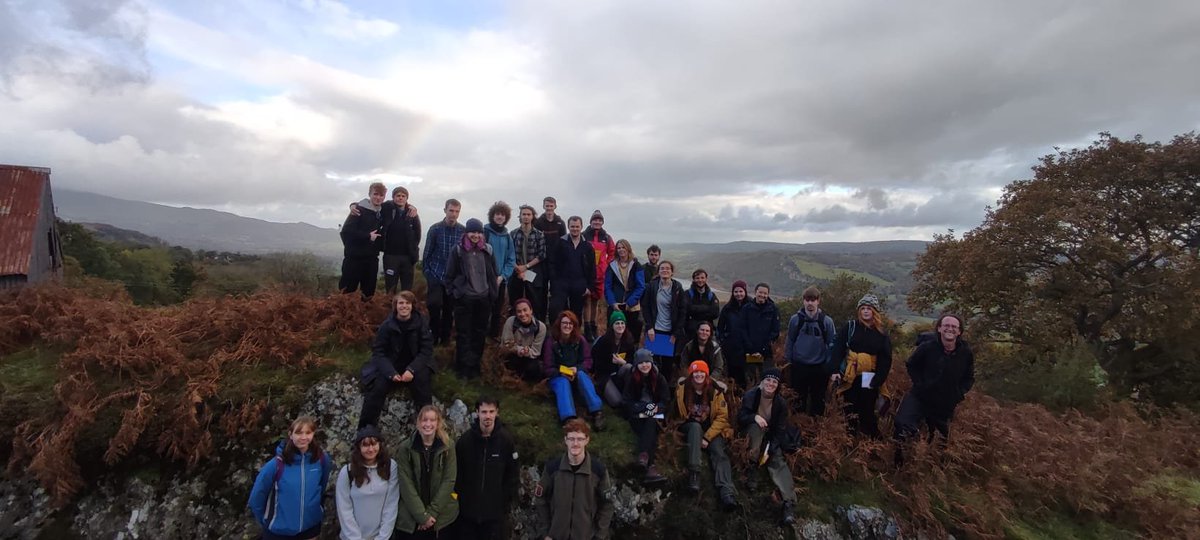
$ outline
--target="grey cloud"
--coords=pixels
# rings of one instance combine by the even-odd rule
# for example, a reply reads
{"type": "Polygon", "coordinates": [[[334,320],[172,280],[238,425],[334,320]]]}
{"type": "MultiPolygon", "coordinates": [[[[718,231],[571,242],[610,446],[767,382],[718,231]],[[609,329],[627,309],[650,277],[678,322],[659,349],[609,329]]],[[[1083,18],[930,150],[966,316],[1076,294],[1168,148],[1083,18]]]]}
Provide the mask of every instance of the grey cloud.
{"type": "Polygon", "coordinates": [[[785,227],[789,230],[804,230],[816,232],[825,232],[857,227],[890,228],[971,227],[982,219],[984,209],[989,202],[976,195],[959,193],[939,195],[919,204],[909,204],[882,209],[855,210],[838,203],[825,207],[808,209],[791,214],[766,211],[762,206],[740,206],[726,205],[714,216],[694,214],[674,219],[674,225],[698,229],[719,229],[745,231],[770,231],[785,227]]]}
{"type": "Polygon", "coordinates": [[[881,188],[873,187],[874,188],[860,189],[853,194],[854,198],[859,199],[866,199],[868,203],[868,208],[872,210],[884,210],[888,208],[889,204],[889,200],[887,192],[881,188]]]}
{"type": "Polygon", "coordinates": [[[1200,3],[1178,0],[1149,9],[1114,0],[1079,4],[1024,1],[992,5],[946,1],[918,4],[863,2],[738,2],[696,0],[683,9],[672,3],[573,3],[528,1],[487,28],[525,40],[542,55],[535,75],[547,108],[517,124],[486,127],[432,118],[316,81],[286,90],[291,99],[334,118],[335,147],[314,151],[298,143],[261,142],[246,131],[179,110],[205,110],[209,104],[156,87],[145,56],[146,28],[137,3],[107,0],[58,4],[62,16],[50,17],[54,40],[25,30],[25,15],[0,2],[0,78],[8,89],[19,76],[62,94],[58,110],[35,111],[0,96],[0,112],[17,114],[44,139],[0,135],[0,142],[22,159],[46,161],[74,181],[120,196],[195,204],[253,204],[285,195],[305,205],[358,197],[361,190],[331,185],[322,173],[380,170],[425,178],[411,187],[425,214],[438,215],[441,200],[455,195],[476,218],[493,199],[537,203],[545,193],[558,196],[567,214],[602,208],[617,236],[683,235],[717,239],[800,231],[825,234],[848,228],[924,231],[977,225],[988,202],[984,190],[1030,175],[1027,167],[1057,144],[1085,142],[1102,130],[1157,139],[1200,127],[1200,71],[1183,68],[1200,64],[1200,3]],[[791,209],[713,204],[712,200],[774,191],[778,185],[810,185],[790,200],[791,209]],[[852,194],[846,203],[813,207],[808,196],[833,187],[852,194]],[[897,189],[929,200],[910,204],[893,194],[897,189]],[[74,133],[90,144],[66,144],[74,133]]]}
{"type": "MultiPolygon", "coordinates": [[[[759,184],[768,178],[821,179],[853,187],[923,184],[940,164],[979,159],[1001,147],[1029,163],[1056,142],[1090,136],[1128,117],[1145,117],[1146,100],[1154,100],[1161,108],[1189,103],[1200,88],[1200,72],[1177,68],[1198,63],[1200,49],[1191,30],[1200,25],[1200,5],[1181,1],[1160,9],[1134,9],[1122,2],[1077,5],[1028,2],[993,5],[942,3],[913,5],[865,3],[783,4],[782,3],[691,3],[686,11],[663,5],[616,5],[590,10],[534,3],[525,14],[538,19],[556,99],[582,127],[621,125],[636,117],[649,118],[658,132],[652,164],[683,160],[706,165],[714,177],[738,175],[727,154],[699,150],[721,141],[748,156],[765,157],[764,149],[782,150],[768,160],[756,160],[759,184]]],[[[1195,127],[1195,117],[1139,127],[1149,135],[1163,137],[1195,127]]]]}

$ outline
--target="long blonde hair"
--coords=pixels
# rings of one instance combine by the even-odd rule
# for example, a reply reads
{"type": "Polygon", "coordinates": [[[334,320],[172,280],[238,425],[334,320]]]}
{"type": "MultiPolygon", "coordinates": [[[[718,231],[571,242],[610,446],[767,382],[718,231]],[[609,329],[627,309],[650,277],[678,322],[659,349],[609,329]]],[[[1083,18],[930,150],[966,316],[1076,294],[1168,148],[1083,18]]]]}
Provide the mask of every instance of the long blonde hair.
{"type": "MultiPolygon", "coordinates": [[[[416,418],[418,422],[424,416],[426,412],[432,412],[435,416],[437,420],[437,427],[435,432],[435,436],[442,441],[444,445],[449,446],[451,441],[446,427],[445,418],[440,408],[431,404],[424,406],[420,409],[416,418]]],[[[420,437],[419,430],[415,436],[420,437]]]]}

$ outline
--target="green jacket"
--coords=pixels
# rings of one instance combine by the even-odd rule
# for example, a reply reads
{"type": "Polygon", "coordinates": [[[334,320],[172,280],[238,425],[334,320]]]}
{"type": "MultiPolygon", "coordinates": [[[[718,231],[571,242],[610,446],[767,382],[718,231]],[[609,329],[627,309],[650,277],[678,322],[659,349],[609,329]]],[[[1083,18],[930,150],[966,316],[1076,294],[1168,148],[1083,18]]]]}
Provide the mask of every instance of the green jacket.
{"type": "Polygon", "coordinates": [[[535,489],[535,501],[538,517],[538,538],[550,537],[554,540],[608,540],[610,533],[609,528],[614,509],[612,499],[613,491],[608,473],[604,465],[589,452],[577,472],[573,472],[566,454],[549,460],[535,489]]]}
{"type": "Polygon", "coordinates": [[[401,498],[396,521],[396,529],[411,534],[432,515],[436,520],[434,528],[439,531],[453,523],[458,516],[459,508],[454,486],[457,473],[457,463],[454,447],[436,440],[431,475],[431,502],[427,507],[423,502],[420,495],[419,483],[421,478],[421,451],[417,449],[422,445],[419,434],[415,433],[412,437],[400,446],[399,455],[394,457],[399,467],[399,487],[401,498]]]}

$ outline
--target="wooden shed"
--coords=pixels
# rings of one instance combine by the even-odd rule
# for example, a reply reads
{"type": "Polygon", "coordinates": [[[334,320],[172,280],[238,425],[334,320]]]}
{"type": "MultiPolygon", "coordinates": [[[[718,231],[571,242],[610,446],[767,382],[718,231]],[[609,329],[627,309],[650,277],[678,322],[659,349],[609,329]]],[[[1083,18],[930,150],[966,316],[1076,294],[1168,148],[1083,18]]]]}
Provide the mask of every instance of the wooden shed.
{"type": "Polygon", "coordinates": [[[53,279],[61,279],[63,271],[63,258],[59,233],[57,228],[50,179],[51,169],[0,164],[0,289],[9,289],[53,279]]]}

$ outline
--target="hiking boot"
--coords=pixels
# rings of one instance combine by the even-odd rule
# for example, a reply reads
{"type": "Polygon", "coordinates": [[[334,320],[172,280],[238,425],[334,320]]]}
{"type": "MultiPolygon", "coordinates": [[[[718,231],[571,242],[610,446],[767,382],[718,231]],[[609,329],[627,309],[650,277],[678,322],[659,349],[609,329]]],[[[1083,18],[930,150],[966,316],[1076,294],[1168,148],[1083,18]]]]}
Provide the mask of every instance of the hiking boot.
{"type": "Polygon", "coordinates": [[[642,482],[645,485],[656,485],[664,483],[668,480],[667,478],[658,472],[656,466],[650,465],[646,472],[642,482]]]}
{"type": "Polygon", "coordinates": [[[723,493],[720,497],[720,502],[719,500],[720,507],[723,511],[730,512],[739,508],[739,505],[731,493],[723,493]]]}
{"type": "Polygon", "coordinates": [[[795,503],[791,501],[784,501],[782,508],[782,521],[784,525],[792,525],[797,521],[794,513],[795,503]]]}
{"type": "Polygon", "coordinates": [[[700,493],[700,476],[699,472],[694,470],[688,472],[687,484],[686,486],[688,491],[694,494],[700,493]]]}
{"type": "Polygon", "coordinates": [[[584,328],[584,335],[585,339],[589,342],[594,342],[596,338],[597,327],[596,323],[585,323],[584,328]]]}
{"type": "Polygon", "coordinates": [[[596,411],[593,415],[593,425],[594,429],[598,432],[604,431],[605,427],[605,419],[603,411],[596,411]]]}
{"type": "Polygon", "coordinates": [[[636,465],[638,472],[646,472],[649,466],[648,461],[648,452],[641,452],[637,458],[636,465]]]}
{"type": "Polygon", "coordinates": [[[747,492],[752,493],[758,490],[758,474],[757,468],[752,468],[746,472],[745,479],[745,485],[747,489],[747,492]]]}

